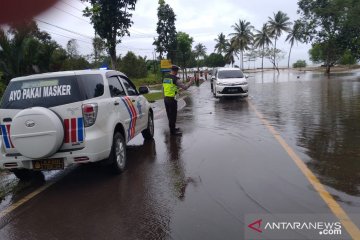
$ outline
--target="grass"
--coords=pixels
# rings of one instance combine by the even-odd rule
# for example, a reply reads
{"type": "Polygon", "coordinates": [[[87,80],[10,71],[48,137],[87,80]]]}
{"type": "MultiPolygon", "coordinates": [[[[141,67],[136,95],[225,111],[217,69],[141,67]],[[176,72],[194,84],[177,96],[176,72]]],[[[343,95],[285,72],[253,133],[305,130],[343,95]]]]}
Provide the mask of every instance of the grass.
{"type": "Polygon", "coordinates": [[[163,93],[161,92],[157,92],[153,93],[145,94],[144,97],[150,102],[155,102],[157,100],[163,99],[163,93]]]}
{"type": "Polygon", "coordinates": [[[149,73],[147,77],[143,78],[138,78],[132,79],[133,84],[134,83],[137,88],[141,86],[148,85],[146,86],[152,85],[161,84],[161,77],[158,73],[158,75],[151,73],[149,73]]]}
{"type": "MultiPolygon", "coordinates": [[[[162,89],[161,80],[161,76],[159,73],[158,75],[151,73],[149,73],[147,77],[143,78],[132,79],[132,81],[138,89],[141,86],[150,86],[148,87],[152,90],[160,90],[162,89]]],[[[153,93],[145,94],[144,97],[150,102],[154,102],[158,100],[163,99],[163,93],[161,92],[155,92],[153,93]]]]}

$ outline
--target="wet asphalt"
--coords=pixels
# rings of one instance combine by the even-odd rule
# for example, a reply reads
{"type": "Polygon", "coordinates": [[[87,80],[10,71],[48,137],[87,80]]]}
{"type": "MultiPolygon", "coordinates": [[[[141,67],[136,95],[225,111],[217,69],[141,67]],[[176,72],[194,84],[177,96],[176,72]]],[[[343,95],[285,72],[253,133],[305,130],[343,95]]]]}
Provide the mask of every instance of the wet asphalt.
{"type": "MultiPolygon", "coordinates": [[[[255,113],[253,106],[260,112],[296,152],[340,205],[350,216],[360,214],[360,123],[360,71],[344,74],[336,74],[329,79],[321,73],[284,71],[278,75],[272,72],[250,73],[249,81],[250,93],[248,98],[215,99],[211,94],[209,81],[205,82],[199,87],[191,87],[189,96],[184,99],[185,107],[178,112],[178,126],[183,130],[183,137],[170,137],[165,112],[157,105],[154,141],[145,142],[140,135],[131,141],[127,149],[128,167],[122,175],[113,176],[104,165],[93,164],[70,168],[62,172],[46,175],[47,182],[55,182],[52,186],[5,216],[0,221],[0,239],[32,239],[36,240],[49,239],[243,239],[246,226],[245,218],[247,214],[332,214],[329,208],[285,151],[255,113]]],[[[11,191],[1,200],[0,211],[4,209],[38,187],[38,183],[18,187],[22,184],[9,180],[8,187],[22,190],[11,191]]],[[[360,223],[353,218],[359,228],[360,223]]],[[[299,239],[304,239],[300,233],[299,239]]]]}

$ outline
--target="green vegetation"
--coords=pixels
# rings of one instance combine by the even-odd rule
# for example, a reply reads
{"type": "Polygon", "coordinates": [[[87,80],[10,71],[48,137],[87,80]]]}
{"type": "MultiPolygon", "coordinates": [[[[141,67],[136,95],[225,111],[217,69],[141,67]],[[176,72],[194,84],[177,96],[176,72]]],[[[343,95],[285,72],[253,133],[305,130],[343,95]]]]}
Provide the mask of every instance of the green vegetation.
{"type": "Polygon", "coordinates": [[[160,84],[161,86],[161,77],[160,73],[156,75],[157,74],[149,73],[146,77],[140,78],[130,78],[137,88],[141,86],[146,86],[160,84]]]}
{"type": "Polygon", "coordinates": [[[194,52],[193,50],[194,56],[197,60],[197,66],[199,70],[199,66],[200,58],[204,59],[206,55],[206,48],[202,43],[198,43],[195,47],[194,52]]]}
{"type": "Polygon", "coordinates": [[[295,42],[302,42],[302,38],[301,33],[302,24],[298,19],[294,24],[292,28],[293,29],[290,29],[289,33],[286,39],[286,41],[289,41],[290,45],[290,49],[288,59],[288,69],[290,66],[290,61],[291,51],[293,46],[295,42]]]}
{"type": "MultiPolygon", "coordinates": [[[[330,68],[343,59],[344,59],[344,55],[351,56],[356,60],[360,60],[360,37],[358,33],[360,32],[360,18],[359,14],[360,8],[360,2],[352,0],[316,0],[312,1],[304,0],[300,0],[298,3],[301,16],[302,30],[304,41],[308,43],[312,43],[312,48],[310,51],[311,60],[318,63],[323,63],[326,67],[326,73],[330,74],[330,68]]],[[[345,57],[350,61],[349,57],[345,57]]]]}
{"type": "Polygon", "coordinates": [[[262,30],[255,30],[256,34],[254,36],[254,47],[256,48],[260,48],[259,55],[262,59],[262,63],[261,67],[263,70],[263,60],[265,56],[265,46],[266,48],[272,43],[270,34],[268,30],[268,26],[266,22],[265,24],[263,24],[262,30]]]}
{"type": "Polygon", "coordinates": [[[245,50],[249,50],[249,45],[252,43],[253,39],[253,35],[252,31],[253,27],[250,23],[245,20],[239,20],[239,23],[234,23],[236,24],[231,27],[233,28],[235,32],[229,34],[229,36],[233,36],[232,37],[230,41],[232,46],[235,50],[235,55],[239,50],[240,54],[241,64],[241,69],[244,69],[244,65],[243,61],[244,53],[245,50]]]}
{"type": "Polygon", "coordinates": [[[89,3],[83,14],[89,17],[97,35],[93,40],[93,54],[86,56],[79,54],[77,40],[71,39],[65,48],[61,46],[51,38],[50,34],[40,30],[34,21],[28,21],[18,25],[11,25],[7,28],[0,28],[0,94],[11,78],[37,73],[95,68],[112,65],[112,69],[117,69],[127,74],[130,78],[135,80],[136,86],[145,85],[160,84],[159,60],[163,58],[171,59],[173,64],[180,65],[187,76],[186,68],[205,67],[216,67],[228,64],[234,65],[236,59],[240,59],[240,67],[244,68],[244,55],[250,63],[260,57],[263,65],[264,58],[268,60],[277,70],[279,61],[285,57],[285,52],[277,47],[280,37],[283,33],[287,34],[286,39],[290,46],[288,54],[288,68],[290,64],[291,52],[294,44],[298,42],[312,43],[312,48],[309,52],[311,61],[326,66],[326,73],[330,73],[331,66],[340,64],[349,66],[357,63],[360,59],[360,1],[354,0],[298,0],[298,7],[299,19],[291,22],[287,14],[280,11],[274,13],[262,26],[261,30],[257,30],[245,19],[240,20],[230,27],[234,30],[229,34],[220,33],[216,39],[215,52],[207,56],[205,46],[200,42],[193,48],[193,38],[185,32],[176,32],[176,16],[172,8],[163,0],[159,0],[157,31],[158,35],[153,43],[159,56],[149,60],[145,57],[129,52],[124,56],[116,56],[116,46],[125,35],[130,35],[128,30],[132,24],[131,19],[137,0],[81,0],[89,3]]]}
{"type": "Polygon", "coordinates": [[[144,58],[140,56],[137,57],[133,52],[129,52],[122,58],[118,59],[118,66],[120,66],[120,71],[124,72],[129,78],[146,78],[147,74],[147,67],[145,58],[144,58]]]}
{"type": "Polygon", "coordinates": [[[175,27],[176,16],[172,8],[167,4],[166,5],[164,0],[159,0],[159,4],[157,16],[158,16],[157,31],[158,35],[153,44],[156,48],[156,50],[159,54],[159,58],[162,59],[165,52],[167,54],[167,59],[169,59],[175,63],[176,59],[177,37],[176,26],[175,27]]]}
{"type": "Polygon", "coordinates": [[[225,58],[220,54],[216,53],[212,53],[207,57],[205,59],[205,65],[208,67],[222,67],[226,65],[226,63],[225,58]]]}
{"type": "Polygon", "coordinates": [[[117,56],[116,51],[116,45],[121,42],[121,38],[127,35],[129,36],[130,34],[128,30],[131,26],[133,22],[131,20],[132,15],[131,10],[135,10],[135,5],[137,0],[111,0],[113,1],[105,0],[82,0],[91,4],[91,7],[86,7],[84,11],[84,16],[89,17],[97,34],[103,39],[106,40],[106,47],[109,53],[111,61],[112,69],[116,69],[117,56]]]}
{"type": "Polygon", "coordinates": [[[269,33],[272,38],[274,38],[274,49],[273,54],[274,54],[272,59],[269,59],[277,70],[279,72],[278,66],[276,63],[277,42],[278,38],[282,35],[282,32],[290,32],[290,26],[293,24],[288,20],[290,20],[286,13],[281,12],[283,11],[278,11],[275,15],[275,12],[273,18],[269,17],[269,23],[268,21],[269,27],[269,33]]]}
{"type": "Polygon", "coordinates": [[[146,94],[144,95],[149,102],[154,102],[158,100],[163,99],[163,92],[154,92],[156,93],[152,93],[146,94]]]}
{"type": "Polygon", "coordinates": [[[219,54],[222,54],[226,52],[227,45],[228,43],[224,34],[222,33],[219,34],[217,39],[214,39],[216,43],[215,48],[214,46],[214,50],[219,54]]]}
{"type": "Polygon", "coordinates": [[[342,65],[352,65],[356,64],[357,61],[353,54],[352,54],[350,50],[346,50],[340,59],[339,62],[342,65]]]}
{"type": "Polygon", "coordinates": [[[305,60],[299,60],[293,64],[293,68],[305,68],[307,65],[305,60]]]}
{"type": "Polygon", "coordinates": [[[2,82],[6,85],[12,78],[37,73],[74,69],[74,67],[81,68],[90,68],[90,63],[82,56],[78,55],[76,41],[72,40],[69,41],[67,51],[58,44],[52,40],[50,35],[46,32],[40,31],[37,25],[34,21],[28,21],[18,25],[10,25],[9,29],[6,31],[0,28],[0,70],[2,73],[2,82]]]}
{"type": "Polygon", "coordinates": [[[183,79],[184,77],[184,72],[185,72],[185,77],[187,77],[187,74],[186,69],[188,65],[189,60],[192,56],[192,52],[191,50],[192,48],[193,38],[189,36],[189,34],[182,32],[178,32],[177,35],[177,44],[178,42],[177,49],[180,61],[179,59],[179,61],[182,68],[186,70],[184,71],[183,70],[183,79]]]}

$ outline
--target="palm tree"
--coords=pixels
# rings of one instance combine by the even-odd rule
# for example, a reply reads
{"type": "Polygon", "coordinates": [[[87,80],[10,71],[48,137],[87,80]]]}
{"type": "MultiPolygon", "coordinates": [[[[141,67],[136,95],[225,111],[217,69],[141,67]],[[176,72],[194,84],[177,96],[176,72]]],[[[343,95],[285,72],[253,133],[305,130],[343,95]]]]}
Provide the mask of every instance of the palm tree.
{"type": "Polygon", "coordinates": [[[214,48],[214,52],[216,49],[217,53],[221,54],[226,52],[226,47],[227,41],[225,35],[222,33],[219,34],[217,39],[214,39],[216,43],[215,47],[214,48]]]}
{"type": "Polygon", "coordinates": [[[194,51],[197,58],[198,58],[206,56],[206,50],[207,50],[205,46],[201,43],[199,43],[194,47],[195,49],[194,51]]]}
{"type": "Polygon", "coordinates": [[[194,53],[196,58],[197,58],[197,62],[198,70],[199,72],[199,63],[200,57],[205,57],[206,55],[206,50],[207,50],[205,46],[201,43],[198,43],[195,47],[194,53]]]}
{"type": "Polygon", "coordinates": [[[296,20],[294,24],[292,29],[290,31],[286,39],[286,41],[289,41],[290,45],[290,49],[288,59],[288,69],[290,66],[290,57],[292,48],[295,42],[302,42],[301,31],[302,26],[299,20],[296,20]]]}
{"type": "MultiPolygon", "coordinates": [[[[276,57],[276,55],[275,57],[276,51],[276,46],[277,40],[281,35],[283,31],[288,32],[290,31],[290,25],[292,24],[289,20],[289,18],[286,13],[281,12],[283,11],[279,11],[275,14],[274,12],[274,16],[273,18],[269,17],[269,23],[268,21],[269,27],[269,32],[271,37],[275,39],[275,45],[274,50],[275,48],[274,55],[274,61],[276,57]]],[[[274,66],[274,67],[278,68],[275,66],[274,66]]]]}
{"type": "Polygon", "coordinates": [[[267,24],[264,24],[261,31],[255,29],[256,33],[254,36],[254,46],[257,48],[262,48],[261,56],[262,58],[262,70],[263,68],[263,63],[265,46],[267,47],[272,43],[267,24]]]}
{"type": "Polygon", "coordinates": [[[235,32],[228,35],[232,36],[231,41],[235,49],[240,51],[241,55],[241,68],[243,68],[243,53],[244,51],[249,49],[249,45],[250,45],[253,39],[253,35],[252,31],[253,27],[250,23],[244,20],[239,20],[239,23],[235,23],[235,25],[232,25],[232,29],[233,28],[235,32]]]}
{"type": "Polygon", "coordinates": [[[235,61],[236,52],[237,52],[235,48],[234,49],[233,44],[227,41],[225,47],[225,54],[224,59],[225,57],[225,61],[227,64],[231,64],[232,66],[232,68],[235,61]]]}

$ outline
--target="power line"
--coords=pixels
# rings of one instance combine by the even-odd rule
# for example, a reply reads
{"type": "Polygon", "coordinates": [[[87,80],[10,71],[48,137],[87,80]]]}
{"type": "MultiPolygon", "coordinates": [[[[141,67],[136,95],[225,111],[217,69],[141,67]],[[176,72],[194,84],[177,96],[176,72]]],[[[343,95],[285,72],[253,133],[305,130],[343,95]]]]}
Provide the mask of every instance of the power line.
{"type": "Polygon", "coordinates": [[[78,41],[92,45],[92,43],[79,39],[72,37],[60,34],[55,32],[43,27],[40,27],[43,29],[47,32],[60,36],[70,39],[74,39],[78,41]]]}
{"type": "Polygon", "coordinates": [[[80,0],[77,1],[79,2],[86,7],[86,5],[80,0]]]}
{"type": "MultiPolygon", "coordinates": [[[[151,38],[155,37],[155,35],[142,32],[135,30],[129,30],[129,32],[135,35],[138,35],[138,38],[151,38]]],[[[60,9],[56,7],[53,7],[60,11],[64,12],[77,18],[90,24],[92,23],[83,19],[78,16],[72,14],[62,9],[60,9]]],[[[68,3],[64,0],[61,0],[61,2],[65,4],[82,13],[83,13],[83,10],[81,10],[68,3]]],[[[82,1],[81,3],[85,6],[86,6],[82,1]]]]}
{"type": "Polygon", "coordinates": [[[80,17],[66,11],[62,9],[55,6],[53,8],[57,9],[59,11],[63,12],[72,16],[89,24],[90,24],[90,22],[80,17]]]}
{"type": "Polygon", "coordinates": [[[61,2],[73,8],[74,9],[75,9],[80,12],[82,13],[84,11],[70,4],[64,0],[61,0],[61,2]]]}
{"type": "Polygon", "coordinates": [[[78,35],[92,40],[93,38],[93,37],[85,35],[86,34],[82,34],[68,29],[58,26],[54,24],[49,23],[45,21],[35,18],[33,19],[35,20],[45,24],[58,28],[64,31],[70,32],[70,33],[78,35]]]}
{"type": "Polygon", "coordinates": [[[151,34],[144,33],[133,29],[134,30],[129,31],[131,32],[131,31],[135,32],[135,34],[146,36],[151,37],[155,37],[155,35],[151,34]]]}

